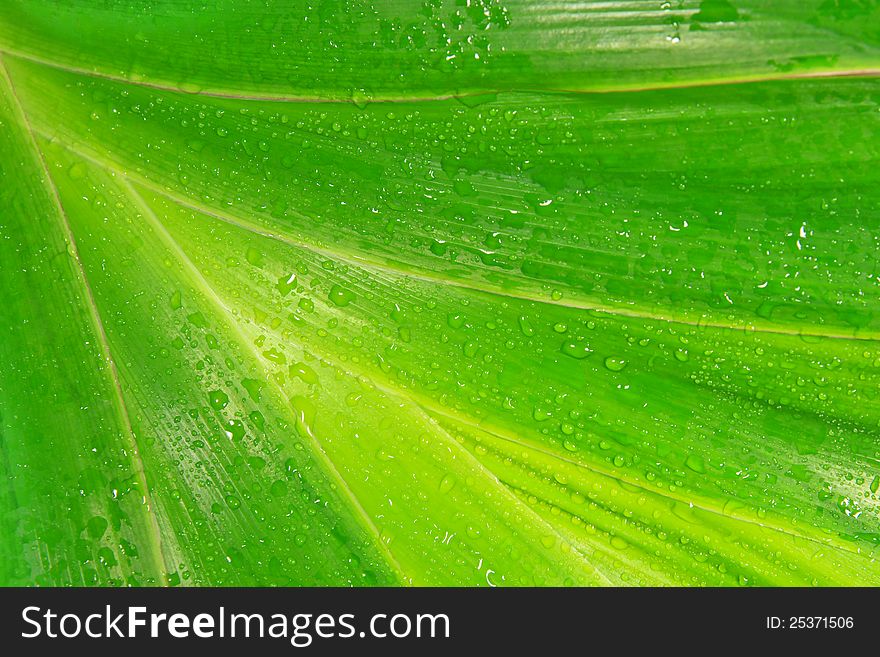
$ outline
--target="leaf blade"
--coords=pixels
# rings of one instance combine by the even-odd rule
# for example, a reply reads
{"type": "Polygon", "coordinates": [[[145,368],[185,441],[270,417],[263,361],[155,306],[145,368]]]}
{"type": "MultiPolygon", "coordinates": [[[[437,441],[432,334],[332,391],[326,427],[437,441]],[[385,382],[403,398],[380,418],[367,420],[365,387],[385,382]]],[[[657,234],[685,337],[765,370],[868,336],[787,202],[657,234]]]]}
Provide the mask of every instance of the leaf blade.
{"type": "Polygon", "coordinates": [[[7,51],[77,69],[191,92],[293,99],[435,98],[505,90],[614,90],[767,79],[803,74],[878,70],[877,7],[789,0],[769,4],[754,0],[663,3],[641,2],[546,3],[533,0],[473,3],[465,8],[443,2],[419,7],[401,0],[351,7],[342,2],[314,9],[292,3],[224,0],[210,6],[164,0],[147,8],[112,2],[99,6],[85,0],[59,5],[48,0],[9,0],[0,12],[0,42],[7,51]],[[226,39],[229,34],[247,34],[247,39],[226,39]],[[74,23],[80,28],[75,35],[67,27],[74,23]],[[346,21],[338,21],[337,12],[346,12],[346,21]]]}
{"type": "MultiPolygon", "coordinates": [[[[392,67],[376,64],[371,89],[356,86],[353,75],[394,50],[390,45],[364,55],[369,18],[333,29],[345,46],[326,71],[305,81],[296,53],[325,53],[322,28],[305,27],[291,60],[263,52],[272,37],[233,41],[218,70],[201,67],[202,42],[181,43],[188,26],[211,33],[249,31],[254,5],[239,2],[240,15],[192,14],[179,2],[138,34],[129,5],[74,3],[37,17],[37,4],[8,3],[0,13],[0,43],[23,105],[18,110],[8,89],[0,118],[13,134],[0,165],[21,159],[22,125],[31,122],[47,175],[0,169],[17,190],[4,197],[15,222],[9,247],[11,300],[10,333],[36,311],[97,340],[94,400],[117,407],[105,420],[126,427],[142,462],[104,463],[94,478],[104,487],[113,467],[146,472],[159,501],[121,527],[157,561],[148,583],[352,585],[437,584],[854,584],[874,582],[877,530],[877,328],[873,217],[877,126],[876,79],[831,79],[720,85],[752,79],[838,75],[875,58],[871,23],[836,6],[773,6],[711,1],[670,12],[690,20],[681,56],[712,53],[705,62],[657,61],[655,10],[639,3],[588,5],[510,5],[539,12],[488,39],[503,54],[456,68],[424,68],[440,51],[418,45],[392,67]],[[90,51],[74,48],[60,24],[72,11],[109,36],[90,51]],[[35,275],[56,270],[39,256],[59,240],[75,244],[60,292],[35,275]],[[54,199],[47,235],[25,238],[28,218],[54,199]],[[172,542],[163,565],[156,542],[137,528],[151,524],[172,542]],[[549,93],[558,89],[607,90],[615,84],[639,93],[593,94],[549,93]],[[752,34],[757,42],[729,60],[731,40],[752,34]],[[51,313],[33,309],[36,289],[49,296],[51,313]],[[66,315],[62,299],[78,288],[81,297],[66,315]],[[129,61],[108,68],[107,48],[129,61]],[[25,258],[26,243],[45,245],[25,258]],[[9,31],[15,15],[27,29],[9,31]]],[[[53,512],[33,475],[15,480],[0,497],[13,565],[2,576],[51,583],[119,581],[130,571],[124,548],[83,541],[97,530],[84,503],[73,502],[87,421],[74,417],[67,468],[4,445],[5,472],[32,462],[78,508],[58,550],[80,572],[64,572],[23,553],[40,543],[22,537],[16,515],[53,512]]],[[[72,342],[77,358],[57,355],[68,343],[43,326],[11,344],[27,349],[45,339],[69,373],[96,355],[72,342]]],[[[8,384],[0,395],[13,437],[26,434],[21,414],[44,419],[8,384]]],[[[49,392],[89,400],[63,380],[49,382],[49,392]]],[[[19,371],[30,362],[11,347],[4,352],[19,371]]],[[[102,427],[103,442],[116,447],[119,433],[102,427]]]]}

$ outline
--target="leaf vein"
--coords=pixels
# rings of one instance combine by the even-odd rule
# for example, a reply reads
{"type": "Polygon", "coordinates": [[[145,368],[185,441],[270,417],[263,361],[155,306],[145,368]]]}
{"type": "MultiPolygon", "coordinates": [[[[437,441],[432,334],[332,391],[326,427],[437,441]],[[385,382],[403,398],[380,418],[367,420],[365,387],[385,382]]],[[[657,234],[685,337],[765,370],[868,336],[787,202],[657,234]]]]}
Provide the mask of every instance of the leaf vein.
{"type": "MultiPolygon", "coordinates": [[[[554,299],[516,290],[505,290],[469,281],[451,279],[426,269],[415,271],[412,267],[399,263],[390,264],[338,249],[331,249],[274,232],[227,212],[206,206],[181,194],[159,186],[143,175],[127,171],[123,165],[96,154],[91,154],[67,143],[58,142],[66,149],[90,162],[136,182],[146,188],[190,209],[245,231],[358,267],[433,284],[439,283],[474,293],[577,310],[600,312],[611,316],[663,322],[695,327],[797,337],[810,337],[841,340],[880,341],[880,333],[872,332],[857,334],[826,332],[810,329],[789,329],[781,326],[762,323],[734,324],[712,321],[703,317],[696,319],[653,312],[645,310],[575,298],[554,299]]],[[[57,141],[54,135],[36,129],[37,134],[47,139],[57,141]]],[[[307,220],[307,216],[297,215],[300,219],[307,220]]]]}
{"type": "Polygon", "coordinates": [[[97,336],[102,358],[107,365],[114,394],[114,404],[130,444],[130,454],[138,482],[142,488],[147,516],[151,546],[150,553],[160,578],[165,575],[165,556],[160,528],[152,502],[152,497],[146,479],[145,467],[140,455],[138,442],[135,436],[117,368],[99,310],[80,255],[74,234],[56,186],[34,135],[36,134],[18,97],[14,83],[0,53],[0,70],[9,87],[11,94],[32,147],[35,161],[39,168],[50,197],[57,210],[63,234],[69,246],[71,255],[76,265],[76,270],[84,291],[90,318],[97,336]]]}
{"type": "MultiPolygon", "coordinates": [[[[207,299],[226,315],[231,318],[234,314],[213,288],[161,221],[136,190],[125,178],[121,177],[120,183],[124,190],[160,237],[171,249],[184,267],[188,270],[207,299]]],[[[326,469],[348,498],[365,528],[374,536],[377,546],[386,556],[399,577],[405,581],[410,580],[404,570],[382,538],[378,529],[360,502],[350,486],[329,457],[316,435],[308,429],[306,433],[311,441],[314,452],[323,463],[326,469]]],[[[248,350],[257,362],[263,364],[264,360],[237,322],[230,319],[228,323],[237,335],[244,348],[248,350]]],[[[266,377],[272,382],[283,399],[285,394],[273,377],[266,377]]]]}

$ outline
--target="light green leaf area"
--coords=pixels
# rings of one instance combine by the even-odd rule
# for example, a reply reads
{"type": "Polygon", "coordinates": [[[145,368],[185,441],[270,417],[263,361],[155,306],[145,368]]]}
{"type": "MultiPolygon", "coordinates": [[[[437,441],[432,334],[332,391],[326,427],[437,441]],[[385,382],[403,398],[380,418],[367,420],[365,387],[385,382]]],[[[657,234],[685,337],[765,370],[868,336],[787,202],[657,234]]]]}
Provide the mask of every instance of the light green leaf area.
{"type": "Polygon", "coordinates": [[[125,2],[8,1],[0,9],[0,433],[0,583],[35,585],[880,585],[880,522],[880,284],[878,224],[880,133],[877,3],[810,2],[384,3],[307,11],[284,2],[157,3],[138,11],[125,2]]]}

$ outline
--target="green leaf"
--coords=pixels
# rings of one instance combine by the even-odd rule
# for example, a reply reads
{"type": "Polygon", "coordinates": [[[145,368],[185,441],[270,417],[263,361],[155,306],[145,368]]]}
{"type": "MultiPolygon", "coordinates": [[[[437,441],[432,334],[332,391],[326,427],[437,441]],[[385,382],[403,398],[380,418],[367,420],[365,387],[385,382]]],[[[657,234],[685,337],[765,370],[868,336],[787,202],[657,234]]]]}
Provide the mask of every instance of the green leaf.
{"type": "Polygon", "coordinates": [[[0,40],[6,50],[28,58],[89,73],[197,93],[291,99],[334,99],[357,100],[448,96],[485,91],[536,90],[600,90],[662,86],[876,69],[880,50],[880,11],[876,2],[865,0],[690,0],[607,2],[539,2],[535,0],[453,0],[358,2],[323,2],[319,6],[276,0],[215,0],[209,6],[192,1],[155,0],[147,7],[135,7],[125,0],[66,0],[5,0],[0,11],[0,40]]]}
{"type": "Polygon", "coordinates": [[[0,10],[0,330],[0,584],[390,585],[876,585],[880,467],[880,335],[876,168],[880,158],[877,5],[868,2],[536,3],[329,3],[310,11],[286,2],[157,2],[141,9],[124,2],[7,1],[0,10]]]}

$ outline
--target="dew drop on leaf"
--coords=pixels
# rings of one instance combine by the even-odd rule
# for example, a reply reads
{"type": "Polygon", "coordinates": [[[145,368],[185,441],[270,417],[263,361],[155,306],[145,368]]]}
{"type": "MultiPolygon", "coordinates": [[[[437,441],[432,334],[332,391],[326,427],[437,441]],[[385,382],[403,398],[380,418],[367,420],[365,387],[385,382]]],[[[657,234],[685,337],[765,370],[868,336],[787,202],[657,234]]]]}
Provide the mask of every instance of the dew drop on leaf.
{"type": "Polygon", "coordinates": [[[562,344],[561,349],[562,353],[572,358],[580,360],[586,358],[592,353],[592,349],[584,342],[571,341],[567,341],[562,344]]]}
{"type": "Polygon", "coordinates": [[[356,298],[354,293],[347,289],[339,285],[333,285],[328,296],[331,302],[338,306],[343,307],[348,305],[356,298]]]}
{"type": "Polygon", "coordinates": [[[212,408],[219,411],[225,408],[229,402],[229,398],[227,394],[220,390],[214,390],[209,393],[209,402],[212,408]]]}
{"type": "Polygon", "coordinates": [[[619,372],[626,368],[627,362],[623,359],[619,357],[613,356],[608,356],[604,361],[604,366],[609,370],[615,372],[619,372]]]}

